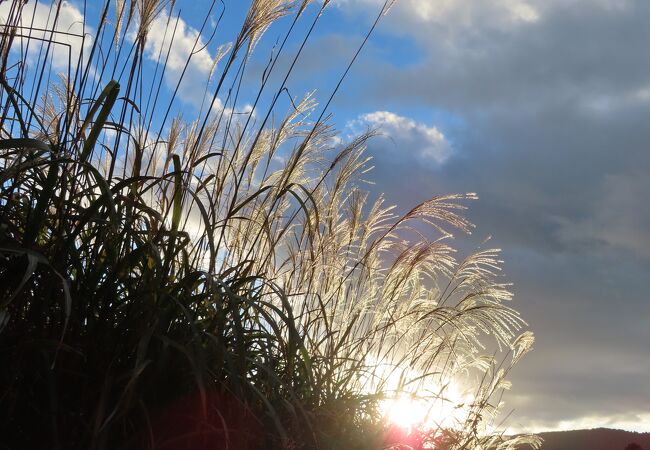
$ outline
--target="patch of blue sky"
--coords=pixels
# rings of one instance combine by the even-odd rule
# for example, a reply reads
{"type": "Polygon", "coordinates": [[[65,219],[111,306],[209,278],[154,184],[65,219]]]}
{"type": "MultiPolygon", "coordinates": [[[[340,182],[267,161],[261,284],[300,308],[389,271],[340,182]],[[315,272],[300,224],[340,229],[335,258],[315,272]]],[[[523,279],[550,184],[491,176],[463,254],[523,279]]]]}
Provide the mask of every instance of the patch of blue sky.
{"type": "MultiPolygon", "coordinates": [[[[378,28],[357,60],[327,111],[332,114],[331,123],[344,134],[350,132],[347,125],[364,114],[380,111],[387,111],[439,130],[453,142],[465,124],[461,117],[442,109],[404,104],[398,100],[364,97],[363,90],[377,62],[400,68],[416,63],[423,57],[416,44],[406,37],[385,34],[378,28]]],[[[271,120],[279,120],[307,93],[317,88],[316,99],[323,108],[369,29],[369,23],[357,21],[337,8],[329,8],[322,14],[278,100],[271,120]]],[[[178,15],[185,24],[184,32],[187,37],[202,27],[206,14],[210,13],[203,35],[210,57],[214,57],[219,46],[235,39],[245,18],[249,2],[237,2],[215,3],[210,11],[212,1],[177,2],[171,16],[169,33],[171,33],[178,15]]],[[[246,111],[258,94],[267,65],[276,54],[294,17],[289,16],[282,19],[270,27],[246,64],[247,73],[235,103],[236,85],[232,77],[241,60],[237,61],[219,94],[218,104],[239,111],[246,111]]],[[[192,77],[192,86],[178,92],[176,101],[170,102],[177,80],[169,68],[162,83],[153,122],[159,126],[164,135],[173,117],[180,114],[187,120],[193,120],[208,108],[225,59],[219,65],[208,86],[207,74],[198,72],[199,77],[192,77]]],[[[259,115],[253,119],[253,126],[260,126],[268,107],[275,96],[301,43],[318,12],[319,6],[313,3],[296,24],[256,109],[259,115]]],[[[141,73],[143,90],[138,98],[131,98],[142,111],[152,108],[162,70],[156,52],[149,51],[141,73]]],[[[96,21],[104,7],[100,3],[75,0],[69,3],[85,15],[89,26],[97,31],[99,27],[96,21]]],[[[129,69],[128,54],[133,42],[121,53],[117,73],[102,73],[100,88],[112,78],[118,77],[120,71],[129,69]]],[[[113,40],[115,11],[112,5],[108,15],[108,24],[98,39],[113,40]]],[[[128,95],[127,86],[122,86],[122,95],[128,95]]],[[[322,110],[316,109],[313,119],[317,118],[322,110]]],[[[116,57],[114,53],[108,57],[109,64],[116,57]]],[[[162,60],[167,49],[163,45],[162,60]]],[[[163,38],[153,35],[150,40],[163,38]]]]}
{"type": "MultiPolygon", "coordinates": [[[[332,7],[327,9],[320,19],[286,86],[291,96],[297,99],[313,89],[318,88],[317,98],[322,104],[326,101],[355,52],[369,26],[332,7]]],[[[422,53],[411,39],[383,33],[378,28],[352,70],[331,107],[336,123],[340,126],[365,111],[363,107],[369,107],[370,101],[364,102],[356,95],[368,75],[362,69],[365,60],[378,60],[397,67],[406,67],[421,60],[422,53]]],[[[261,83],[261,78],[267,63],[278,51],[292,17],[285,17],[269,28],[264,39],[260,41],[248,65],[248,74],[241,88],[238,104],[229,103],[228,107],[243,108],[254,99],[261,83]]],[[[217,26],[216,34],[207,47],[210,54],[214,55],[218,46],[235,39],[244,20],[250,2],[215,2],[204,35],[208,37],[217,26]]],[[[297,23],[277,65],[270,86],[277,86],[282,79],[302,39],[307,32],[319,8],[318,4],[312,4],[297,23]]],[[[187,26],[196,30],[200,28],[211,6],[211,1],[204,0],[193,2],[177,2],[172,16],[180,15],[187,26]]],[[[72,3],[82,11],[85,6],[88,18],[97,17],[101,7],[100,3],[76,1],[72,3]]],[[[172,113],[198,113],[198,105],[189,103],[182,98],[172,113]]],[[[173,83],[166,83],[161,94],[163,99],[173,92],[173,83]]],[[[151,70],[145,76],[155,73],[154,60],[146,62],[151,70]]],[[[288,97],[278,101],[289,106],[288,97]]],[[[267,105],[274,93],[269,92],[266,99],[267,105]]],[[[387,109],[398,109],[399,105],[387,105],[387,109]]],[[[263,97],[259,106],[263,106],[265,101],[263,97]]],[[[114,11],[110,11],[109,18],[114,16],[114,11]]]]}

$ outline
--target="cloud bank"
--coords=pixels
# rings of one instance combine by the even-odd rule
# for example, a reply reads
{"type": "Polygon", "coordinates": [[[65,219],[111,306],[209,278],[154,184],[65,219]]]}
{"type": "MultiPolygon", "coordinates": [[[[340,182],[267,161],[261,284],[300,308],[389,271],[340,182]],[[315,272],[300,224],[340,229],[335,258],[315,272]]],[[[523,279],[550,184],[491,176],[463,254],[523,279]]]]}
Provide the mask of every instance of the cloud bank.
{"type": "MultiPolygon", "coordinates": [[[[482,199],[471,206],[470,217],[478,226],[478,237],[493,235],[493,244],[505,249],[506,273],[515,283],[517,306],[538,336],[536,349],[515,371],[508,406],[516,410],[510,421],[519,429],[557,429],[590,425],[645,430],[650,409],[650,361],[647,357],[650,309],[650,222],[646,196],[650,189],[650,127],[646,126],[650,111],[650,60],[646,48],[650,38],[650,3],[642,0],[598,0],[446,1],[408,0],[397,3],[375,38],[383,44],[395,38],[405,50],[412,46],[420,52],[416,62],[372,51],[357,70],[364,82],[349,102],[371,108],[379,99],[412,119],[401,118],[414,125],[421,110],[442,111],[438,117],[461,117],[464,126],[458,127],[443,119],[429,124],[450,142],[443,164],[423,164],[421,152],[428,145],[420,126],[397,126],[399,119],[375,119],[396,142],[412,142],[408,152],[384,138],[370,143],[369,152],[375,158],[374,189],[386,191],[388,199],[404,210],[433,195],[450,192],[477,192],[482,199]]],[[[342,0],[337,3],[340,13],[352,20],[372,17],[370,5],[380,7],[378,0],[342,0]]],[[[401,117],[385,111],[381,117],[401,117]]]]}

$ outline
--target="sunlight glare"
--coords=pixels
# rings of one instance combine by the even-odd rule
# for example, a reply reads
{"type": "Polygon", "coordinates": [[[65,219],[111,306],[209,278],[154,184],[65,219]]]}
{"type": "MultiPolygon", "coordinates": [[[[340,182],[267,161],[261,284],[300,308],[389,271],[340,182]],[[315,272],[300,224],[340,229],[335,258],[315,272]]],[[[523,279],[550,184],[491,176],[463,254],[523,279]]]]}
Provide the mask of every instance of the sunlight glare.
{"type": "Polygon", "coordinates": [[[442,428],[456,428],[462,425],[469,412],[472,401],[472,396],[468,394],[463,394],[456,384],[449,384],[445,389],[438,389],[438,395],[432,396],[402,394],[392,398],[382,401],[380,408],[384,417],[389,423],[393,424],[409,433],[414,429],[419,428],[431,430],[442,428]]]}

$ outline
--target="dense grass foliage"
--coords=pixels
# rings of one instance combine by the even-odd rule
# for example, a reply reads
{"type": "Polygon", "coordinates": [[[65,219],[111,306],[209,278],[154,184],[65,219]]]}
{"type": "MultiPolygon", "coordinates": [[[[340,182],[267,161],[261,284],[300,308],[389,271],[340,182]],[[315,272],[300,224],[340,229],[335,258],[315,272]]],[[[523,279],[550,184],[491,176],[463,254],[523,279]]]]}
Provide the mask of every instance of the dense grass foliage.
{"type": "MultiPolygon", "coordinates": [[[[154,74],[148,65],[148,32],[162,20],[171,37],[177,25],[174,2],[159,0],[106,1],[98,18],[84,17],[83,33],[56,28],[65,3],[38,4],[49,9],[48,34],[31,21],[36,3],[5,1],[0,51],[0,448],[24,449],[393,448],[513,448],[525,439],[508,439],[491,430],[508,370],[533,344],[530,332],[517,336],[525,323],[506,302],[512,297],[498,273],[498,251],[487,249],[458,260],[451,245],[452,233],[472,230],[461,213],[474,194],[438,196],[397,217],[381,198],[370,199],[360,180],[370,166],[363,150],[372,132],[340,145],[328,120],[328,106],[336,90],[319,106],[311,94],[288,101],[285,83],[295,64],[278,75],[288,40],[306,42],[329,3],[254,0],[233,43],[220,49],[205,87],[206,101],[195,121],[173,116],[180,106],[176,95],[162,94],[171,46],[159,49],[154,74]],[[472,391],[455,422],[401,434],[382,419],[382,401],[409,394],[434,404],[445,401],[449,384],[460,380],[472,391]],[[239,93],[257,42],[277,19],[286,26],[247,107],[239,93]],[[84,41],[82,46],[64,46],[56,41],[71,34],[84,41]],[[61,47],[70,56],[66,71],[51,63],[62,56],[61,47]]],[[[198,36],[186,67],[208,41],[198,36]]],[[[221,3],[213,3],[210,12],[219,19],[221,3]]],[[[288,59],[299,65],[302,47],[288,59]]]]}

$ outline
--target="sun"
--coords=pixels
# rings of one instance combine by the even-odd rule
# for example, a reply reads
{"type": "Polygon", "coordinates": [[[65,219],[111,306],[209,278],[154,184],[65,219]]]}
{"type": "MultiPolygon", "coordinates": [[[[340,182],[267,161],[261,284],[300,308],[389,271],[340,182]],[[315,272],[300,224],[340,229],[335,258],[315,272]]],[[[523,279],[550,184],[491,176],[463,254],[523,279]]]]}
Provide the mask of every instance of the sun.
{"type": "Polygon", "coordinates": [[[423,426],[429,421],[430,412],[425,402],[406,396],[402,396],[397,398],[383,401],[380,407],[386,421],[401,428],[409,432],[413,429],[423,426]]]}
{"type": "Polygon", "coordinates": [[[428,393],[399,394],[394,397],[383,400],[380,404],[380,409],[385,421],[398,427],[409,433],[414,429],[418,428],[430,430],[460,427],[469,413],[472,401],[472,396],[461,391],[457,385],[451,383],[442,388],[438,389],[435,395],[428,393]]]}

